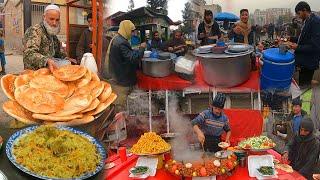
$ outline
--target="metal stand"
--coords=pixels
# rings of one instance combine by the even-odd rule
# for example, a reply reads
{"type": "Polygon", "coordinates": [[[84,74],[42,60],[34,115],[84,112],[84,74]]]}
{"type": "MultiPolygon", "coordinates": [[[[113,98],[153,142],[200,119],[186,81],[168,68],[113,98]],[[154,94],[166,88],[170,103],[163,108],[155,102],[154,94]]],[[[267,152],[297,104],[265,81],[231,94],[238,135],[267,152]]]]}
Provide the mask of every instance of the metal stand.
{"type": "Polygon", "coordinates": [[[149,90],[149,130],[151,133],[152,129],[152,105],[151,100],[152,92],[153,91],[149,90]]]}
{"type": "Polygon", "coordinates": [[[166,118],[167,132],[168,134],[170,131],[169,116],[169,103],[168,94],[168,90],[166,90],[165,93],[165,104],[166,118]]]}

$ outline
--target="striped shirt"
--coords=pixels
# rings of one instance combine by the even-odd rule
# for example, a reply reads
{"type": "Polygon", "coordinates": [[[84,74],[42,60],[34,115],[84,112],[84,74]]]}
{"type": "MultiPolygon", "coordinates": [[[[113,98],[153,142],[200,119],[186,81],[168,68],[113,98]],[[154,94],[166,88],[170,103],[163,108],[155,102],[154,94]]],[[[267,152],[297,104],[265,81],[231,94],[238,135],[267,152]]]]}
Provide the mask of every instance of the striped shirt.
{"type": "Polygon", "coordinates": [[[222,136],[220,135],[224,132],[223,131],[227,132],[231,130],[230,128],[229,121],[226,115],[222,112],[223,113],[219,116],[213,113],[212,110],[209,109],[202,112],[195,118],[191,121],[192,125],[198,125],[204,134],[204,135],[213,136],[222,136]]]}

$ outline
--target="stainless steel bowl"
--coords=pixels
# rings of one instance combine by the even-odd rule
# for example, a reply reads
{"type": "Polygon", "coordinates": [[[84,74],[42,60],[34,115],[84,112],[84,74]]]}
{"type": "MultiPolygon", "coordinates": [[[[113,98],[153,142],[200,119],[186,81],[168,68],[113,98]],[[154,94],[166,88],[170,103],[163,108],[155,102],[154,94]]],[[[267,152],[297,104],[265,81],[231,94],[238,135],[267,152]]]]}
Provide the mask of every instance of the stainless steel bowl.
{"type": "Polygon", "coordinates": [[[172,60],[173,59],[162,60],[151,58],[144,58],[142,61],[142,69],[143,73],[149,76],[156,77],[164,77],[168,76],[173,72],[173,68],[174,64],[172,60]]]}

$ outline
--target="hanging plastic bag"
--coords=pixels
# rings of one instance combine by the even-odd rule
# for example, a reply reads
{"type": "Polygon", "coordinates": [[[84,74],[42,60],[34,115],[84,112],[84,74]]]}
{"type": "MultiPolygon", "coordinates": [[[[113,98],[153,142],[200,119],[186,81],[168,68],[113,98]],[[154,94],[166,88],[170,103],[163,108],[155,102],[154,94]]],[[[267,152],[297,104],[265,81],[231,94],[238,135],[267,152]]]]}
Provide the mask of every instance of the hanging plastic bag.
{"type": "Polygon", "coordinates": [[[92,53],[85,53],[82,58],[81,60],[81,64],[80,65],[84,66],[93,72],[97,74],[98,72],[98,70],[96,62],[92,53]]]}

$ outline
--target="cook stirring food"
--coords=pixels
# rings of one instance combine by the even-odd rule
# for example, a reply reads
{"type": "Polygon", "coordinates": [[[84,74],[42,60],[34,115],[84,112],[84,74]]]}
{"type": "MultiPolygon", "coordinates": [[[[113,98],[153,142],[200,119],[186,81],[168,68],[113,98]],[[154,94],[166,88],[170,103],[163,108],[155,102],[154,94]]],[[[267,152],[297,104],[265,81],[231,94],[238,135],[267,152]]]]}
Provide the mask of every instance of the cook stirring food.
{"type": "Polygon", "coordinates": [[[228,117],[224,114],[223,110],[226,98],[225,94],[219,93],[218,93],[213,100],[212,104],[209,109],[202,112],[194,119],[192,121],[193,128],[198,137],[198,139],[202,145],[205,151],[210,152],[216,152],[221,150],[221,149],[218,145],[221,141],[221,136],[224,131],[227,133],[225,142],[229,144],[230,144],[231,129],[230,128],[228,117]]]}

